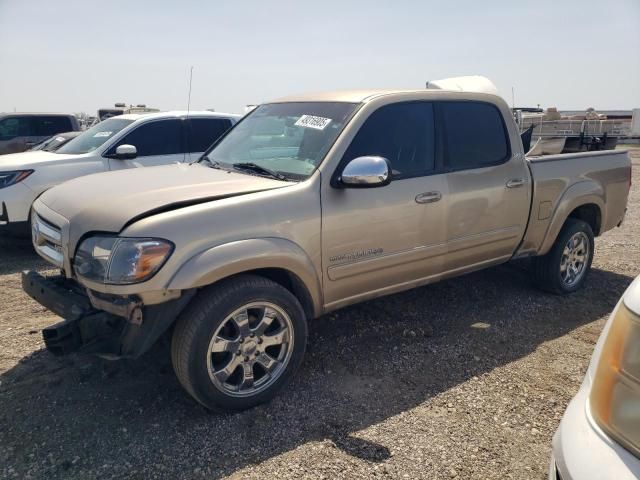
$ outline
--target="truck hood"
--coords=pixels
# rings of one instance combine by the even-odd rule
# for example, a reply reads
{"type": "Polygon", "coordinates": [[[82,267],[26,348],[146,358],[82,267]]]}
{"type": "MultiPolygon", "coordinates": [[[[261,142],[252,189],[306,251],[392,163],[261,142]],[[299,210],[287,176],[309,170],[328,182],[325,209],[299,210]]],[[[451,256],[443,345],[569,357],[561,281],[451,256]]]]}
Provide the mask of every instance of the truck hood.
{"type": "Polygon", "coordinates": [[[70,239],[72,243],[85,233],[92,231],[119,232],[127,225],[147,216],[208,201],[288,186],[292,183],[242,173],[225,171],[198,164],[175,164],[164,166],[139,168],[94,174],[68,181],[45,192],[38,200],[70,222],[70,239]]]}
{"type": "Polygon", "coordinates": [[[72,159],[76,159],[86,155],[67,155],[39,150],[37,151],[30,151],[12,154],[0,155],[0,171],[10,171],[24,169],[31,169],[44,164],[59,161],[66,161],[72,159]]]}

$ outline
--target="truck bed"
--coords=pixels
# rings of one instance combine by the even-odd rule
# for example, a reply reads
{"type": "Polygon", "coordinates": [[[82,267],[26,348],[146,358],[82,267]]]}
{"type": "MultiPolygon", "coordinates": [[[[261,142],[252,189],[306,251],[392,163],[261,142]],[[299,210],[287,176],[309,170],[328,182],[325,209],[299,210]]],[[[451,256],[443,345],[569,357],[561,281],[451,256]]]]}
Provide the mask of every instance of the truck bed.
{"type": "Polygon", "coordinates": [[[613,150],[538,156],[526,158],[532,178],[533,189],[530,216],[526,233],[516,256],[542,255],[548,252],[565,220],[569,216],[580,218],[585,215],[593,215],[596,236],[619,225],[624,217],[631,180],[631,164],[627,150],[613,150]]]}

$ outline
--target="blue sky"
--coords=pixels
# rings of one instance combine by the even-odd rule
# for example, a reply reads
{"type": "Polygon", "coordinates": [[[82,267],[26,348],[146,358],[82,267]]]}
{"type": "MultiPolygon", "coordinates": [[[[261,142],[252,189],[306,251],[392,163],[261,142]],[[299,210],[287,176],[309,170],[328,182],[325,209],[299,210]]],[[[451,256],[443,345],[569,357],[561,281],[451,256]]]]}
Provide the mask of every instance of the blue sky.
{"type": "Polygon", "coordinates": [[[0,111],[94,111],[118,101],[143,103],[163,109],[186,108],[189,67],[194,66],[192,109],[214,108],[219,111],[241,112],[245,104],[258,103],[292,93],[347,88],[422,88],[426,80],[477,73],[491,78],[510,104],[513,85],[517,105],[557,106],[562,109],[579,109],[591,106],[602,109],[640,107],[640,0],[558,0],[346,1],[183,1],[0,0],[0,111]]]}

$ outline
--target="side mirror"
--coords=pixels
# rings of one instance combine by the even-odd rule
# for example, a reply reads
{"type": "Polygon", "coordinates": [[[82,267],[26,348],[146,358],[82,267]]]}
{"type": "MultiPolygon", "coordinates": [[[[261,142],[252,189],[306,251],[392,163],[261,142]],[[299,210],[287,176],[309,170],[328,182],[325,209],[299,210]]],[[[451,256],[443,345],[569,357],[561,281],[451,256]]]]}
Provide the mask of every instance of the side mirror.
{"type": "Polygon", "coordinates": [[[386,158],[377,156],[361,156],[353,159],[345,166],[338,180],[339,186],[350,188],[368,188],[385,186],[389,184],[391,180],[391,170],[389,162],[386,158]]]}
{"type": "Polygon", "coordinates": [[[123,159],[132,159],[137,157],[137,150],[135,146],[126,144],[122,144],[124,145],[119,145],[116,149],[114,158],[125,160],[123,159]]]}

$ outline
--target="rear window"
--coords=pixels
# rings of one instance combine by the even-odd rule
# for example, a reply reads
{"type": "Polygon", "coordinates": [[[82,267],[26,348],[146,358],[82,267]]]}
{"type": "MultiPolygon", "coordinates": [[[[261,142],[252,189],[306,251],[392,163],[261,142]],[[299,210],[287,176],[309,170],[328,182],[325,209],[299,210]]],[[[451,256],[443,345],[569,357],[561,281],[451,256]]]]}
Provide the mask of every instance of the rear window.
{"type": "Polygon", "coordinates": [[[186,129],[186,138],[187,152],[204,152],[225,132],[231,127],[231,120],[222,118],[192,118],[187,120],[186,129]]]}
{"type": "Polygon", "coordinates": [[[509,155],[508,139],[500,111],[494,106],[487,103],[466,101],[468,102],[441,102],[442,115],[445,126],[445,164],[451,169],[477,168],[501,163],[507,160],[509,155]]]}

